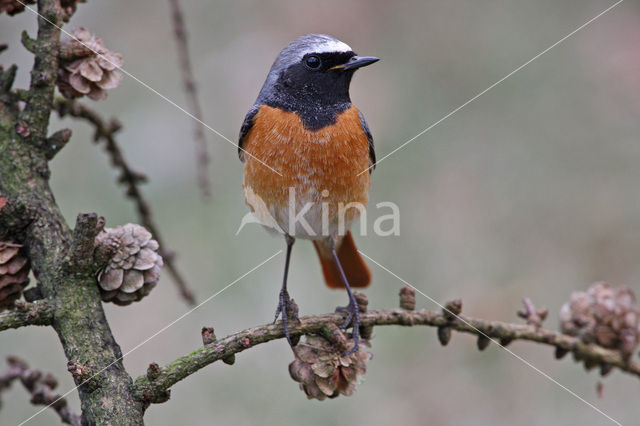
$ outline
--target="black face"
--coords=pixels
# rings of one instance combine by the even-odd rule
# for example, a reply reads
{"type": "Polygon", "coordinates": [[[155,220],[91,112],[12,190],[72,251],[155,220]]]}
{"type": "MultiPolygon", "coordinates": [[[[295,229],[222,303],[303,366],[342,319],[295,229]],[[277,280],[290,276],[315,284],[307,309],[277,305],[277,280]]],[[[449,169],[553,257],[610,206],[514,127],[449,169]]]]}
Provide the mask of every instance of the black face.
{"type": "Polygon", "coordinates": [[[306,127],[312,129],[317,129],[333,122],[339,113],[347,109],[351,104],[349,93],[349,86],[355,69],[333,68],[343,65],[355,56],[355,52],[333,52],[329,53],[308,53],[298,62],[281,71],[269,97],[264,101],[267,105],[298,113],[301,117],[306,127]]]}
{"type": "Polygon", "coordinates": [[[309,54],[305,55],[299,63],[293,65],[282,71],[277,83],[281,85],[278,89],[285,92],[298,99],[303,99],[307,102],[324,106],[349,102],[349,86],[354,70],[332,69],[334,67],[347,63],[351,57],[356,55],[352,52],[309,54]]]}

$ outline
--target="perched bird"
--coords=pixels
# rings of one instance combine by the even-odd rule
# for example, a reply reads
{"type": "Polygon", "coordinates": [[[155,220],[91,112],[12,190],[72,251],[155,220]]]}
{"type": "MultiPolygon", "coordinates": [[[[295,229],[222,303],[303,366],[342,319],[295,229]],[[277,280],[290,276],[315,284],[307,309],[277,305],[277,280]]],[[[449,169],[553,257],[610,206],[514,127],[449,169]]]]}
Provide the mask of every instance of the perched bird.
{"type": "Polygon", "coordinates": [[[370,184],[370,172],[375,164],[374,141],[363,116],[351,102],[349,92],[350,82],[356,70],[379,60],[375,57],[357,55],[347,44],[327,35],[309,34],[294,40],[281,51],[272,66],[254,105],[247,114],[241,127],[238,148],[239,157],[245,163],[243,187],[247,203],[257,217],[268,217],[270,222],[266,227],[284,234],[287,246],[284,275],[275,319],[282,315],[285,336],[291,346],[288,322],[288,315],[297,316],[287,290],[287,278],[292,247],[296,238],[312,240],[318,254],[327,287],[346,289],[349,297],[343,329],[353,325],[354,346],[348,353],[358,350],[359,322],[358,307],[351,287],[366,287],[371,281],[370,271],[358,252],[349,229],[350,224],[366,206],[370,184]]]}

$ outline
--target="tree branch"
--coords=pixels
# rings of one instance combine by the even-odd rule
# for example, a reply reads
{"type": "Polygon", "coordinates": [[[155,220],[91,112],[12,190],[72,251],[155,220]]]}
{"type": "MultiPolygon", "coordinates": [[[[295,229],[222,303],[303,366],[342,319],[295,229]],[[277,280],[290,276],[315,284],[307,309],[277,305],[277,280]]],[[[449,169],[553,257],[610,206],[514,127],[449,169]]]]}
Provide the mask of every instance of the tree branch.
{"type": "MultiPolygon", "coordinates": [[[[121,349],[115,340],[105,317],[93,267],[79,258],[75,264],[66,263],[70,248],[85,253],[86,243],[77,238],[84,232],[73,235],[54,199],[49,183],[48,153],[45,148],[58,66],[57,56],[60,30],[49,22],[60,24],[60,4],[58,0],[39,0],[38,38],[33,45],[35,58],[26,106],[14,126],[0,125],[0,195],[16,214],[24,211],[25,217],[20,220],[23,229],[7,228],[15,223],[15,218],[8,218],[4,213],[6,206],[0,210],[0,229],[10,229],[12,233],[21,235],[20,241],[25,247],[44,298],[54,299],[52,325],[58,335],[68,361],[86,367],[80,370],[100,372],[87,383],[83,375],[74,375],[82,406],[84,424],[142,424],[142,404],[133,398],[131,393],[132,379],[123,367],[121,349]]],[[[79,230],[84,228],[82,216],[77,224],[79,230]]],[[[0,114],[0,121],[10,117],[0,114]]]]}
{"type": "Polygon", "coordinates": [[[176,44],[186,97],[194,116],[194,137],[196,144],[196,150],[197,172],[198,181],[203,197],[211,197],[211,184],[208,176],[209,156],[207,149],[203,121],[202,109],[198,99],[196,82],[193,73],[187,40],[187,34],[182,11],[179,0],[169,0],[172,14],[172,20],[176,44]]]}
{"type": "Polygon", "coordinates": [[[158,242],[160,253],[182,297],[191,305],[195,305],[195,296],[175,264],[175,256],[166,246],[152,215],[151,207],[140,190],[140,184],[146,182],[146,176],[133,170],[127,162],[114,136],[121,126],[117,120],[113,119],[107,123],[98,113],[89,107],[77,101],[57,98],[54,106],[59,115],[63,118],[67,115],[87,121],[95,128],[94,141],[103,140],[105,148],[110,157],[114,167],[121,171],[117,181],[127,187],[126,195],[134,201],[140,218],[141,224],[147,228],[158,242]]]}
{"type": "MultiPolygon", "coordinates": [[[[572,352],[577,359],[588,360],[597,364],[605,364],[616,367],[625,372],[640,377],[640,362],[625,361],[619,352],[591,344],[582,343],[578,338],[529,325],[525,325],[474,318],[461,315],[452,319],[450,314],[424,310],[414,311],[401,309],[371,311],[360,314],[361,327],[367,327],[387,325],[445,327],[449,329],[478,336],[480,340],[489,338],[506,343],[515,340],[530,341],[552,346],[563,351],[572,352]]],[[[213,362],[224,359],[254,346],[284,337],[282,323],[278,322],[244,330],[213,342],[178,359],[146,376],[139,377],[135,382],[135,394],[146,403],[165,402],[166,394],[170,387],[213,362]]],[[[289,325],[291,335],[310,334],[321,334],[328,324],[340,325],[344,320],[343,314],[334,313],[324,315],[300,317],[300,322],[289,325]]]]}
{"type": "Polygon", "coordinates": [[[94,263],[95,238],[102,230],[105,222],[103,218],[94,213],[82,214],[78,215],[76,225],[74,229],[70,248],[65,263],[68,266],[74,266],[85,269],[94,263]]]}
{"type": "Polygon", "coordinates": [[[30,45],[35,57],[30,79],[29,98],[24,109],[20,115],[20,124],[26,128],[26,138],[36,147],[40,146],[46,139],[50,115],[50,107],[53,102],[55,83],[57,78],[59,42],[60,38],[60,2],[53,0],[39,0],[38,5],[38,32],[37,39],[30,45]]]}
{"type": "Polygon", "coordinates": [[[37,302],[31,303],[26,303],[19,301],[15,302],[15,309],[7,311],[0,312],[0,331],[34,325],[44,326],[51,325],[53,320],[53,307],[50,302],[43,300],[38,300],[37,302]]]}

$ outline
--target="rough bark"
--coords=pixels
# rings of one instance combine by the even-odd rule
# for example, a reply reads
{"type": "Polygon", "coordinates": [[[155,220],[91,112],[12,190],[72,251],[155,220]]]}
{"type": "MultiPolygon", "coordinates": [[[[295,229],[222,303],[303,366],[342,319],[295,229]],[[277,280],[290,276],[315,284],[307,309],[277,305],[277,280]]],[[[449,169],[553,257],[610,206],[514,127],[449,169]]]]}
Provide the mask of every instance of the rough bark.
{"type": "Polygon", "coordinates": [[[75,255],[92,255],[86,247],[100,229],[98,218],[95,214],[79,216],[75,234],[71,232],[56,203],[48,183],[49,173],[46,144],[50,114],[52,109],[57,67],[57,55],[60,35],[59,24],[60,5],[58,0],[39,0],[38,36],[35,41],[27,42],[35,56],[27,102],[23,111],[16,117],[17,108],[2,102],[0,119],[0,197],[6,199],[2,210],[11,208],[10,215],[0,211],[0,228],[16,230],[18,225],[25,225],[20,232],[43,296],[53,301],[52,324],[59,337],[69,362],[82,366],[74,379],[79,388],[84,424],[142,424],[142,404],[132,395],[132,380],[125,370],[121,360],[121,351],[112,334],[104,314],[91,261],[75,255]]]}
{"type": "Polygon", "coordinates": [[[0,331],[8,329],[14,329],[26,326],[33,325],[47,326],[52,324],[54,307],[50,302],[43,300],[39,300],[33,303],[16,303],[15,310],[0,312],[0,331]]]}

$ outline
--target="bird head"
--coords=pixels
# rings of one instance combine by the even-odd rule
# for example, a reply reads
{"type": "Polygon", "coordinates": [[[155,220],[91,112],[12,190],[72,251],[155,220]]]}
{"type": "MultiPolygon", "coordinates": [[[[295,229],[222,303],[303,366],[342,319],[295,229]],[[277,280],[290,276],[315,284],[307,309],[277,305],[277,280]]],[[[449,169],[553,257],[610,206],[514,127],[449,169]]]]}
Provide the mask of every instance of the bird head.
{"type": "Polygon", "coordinates": [[[327,35],[317,34],[308,34],[293,41],[282,50],[273,64],[258,99],[265,103],[274,102],[295,111],[297,107],[321,107],[350,102],[349,87],[353,75],[356,70],[379,60],[379,58],[370,56],[358,56],[348,44],[327,35]]]}

